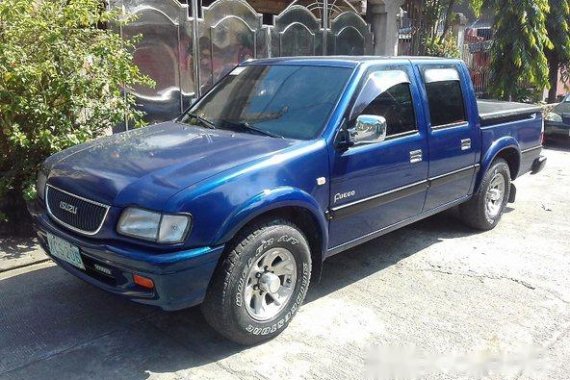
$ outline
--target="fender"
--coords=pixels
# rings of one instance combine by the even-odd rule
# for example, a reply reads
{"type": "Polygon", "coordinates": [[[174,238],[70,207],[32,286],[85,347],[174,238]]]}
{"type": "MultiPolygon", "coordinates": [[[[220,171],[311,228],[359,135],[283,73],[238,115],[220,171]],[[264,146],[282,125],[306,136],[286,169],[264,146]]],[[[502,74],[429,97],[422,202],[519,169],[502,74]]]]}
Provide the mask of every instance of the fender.
{"type": "MultiPolygon", "coordinates": [[[[474,193],[478,191],[481,182],[483,177],[491,165],[494,160],[501,151],[512,148],[516,150],[518,154],[519,158],[519,163],[521,158],[520,148],[517,141],[511,136],[504,136],[493,143],[489,148],[481,161],[481,169],[477,176],[475,185],[474,189],[474,193]]],[[[514,179],[518,173],[514,173],[513,178],[514,179]]]]}
{"type": "Polygon", "coordinates": [[[318,222],[318,226],[322,237],[322,242],[321,253],[326,251],[328,240],[328,229],[324,211],[315,199],[311,195],[304,191],[297,188],[289,187],[281,187],[271,190],[266,190],[256,195],[242,204],[242,206],[232,212],[220,228],[214,240],[218,244],[222,244],[228,241],[243,227],[249,222],[258,216],[279,208],[295,206],[303,208],[310,212],[318,222]]]}

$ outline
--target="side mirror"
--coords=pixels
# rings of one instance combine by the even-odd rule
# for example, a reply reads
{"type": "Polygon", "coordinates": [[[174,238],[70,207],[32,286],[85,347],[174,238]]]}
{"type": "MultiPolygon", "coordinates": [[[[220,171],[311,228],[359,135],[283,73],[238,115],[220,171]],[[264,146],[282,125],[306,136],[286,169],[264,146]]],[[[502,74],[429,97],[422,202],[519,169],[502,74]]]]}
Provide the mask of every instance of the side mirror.
{"type": "Polygon", "coordinates": [[[351,145],[356,145],[376,143],[384,141],[386,137],[387,127],[387,123],[385,118],[381,116],[371,115],[361,115],[357,117],[354,128],[348,130],[351,145]]]}

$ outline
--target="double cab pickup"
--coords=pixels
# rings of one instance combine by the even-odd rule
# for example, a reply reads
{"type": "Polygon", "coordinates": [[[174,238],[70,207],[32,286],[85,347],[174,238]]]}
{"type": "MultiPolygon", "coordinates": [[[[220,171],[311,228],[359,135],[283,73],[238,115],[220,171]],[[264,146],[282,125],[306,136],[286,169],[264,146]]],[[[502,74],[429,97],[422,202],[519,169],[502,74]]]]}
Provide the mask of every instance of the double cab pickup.
{"type": "Polygon", "coordinates": [[[44,162],[37,180],[38,198],[31,207],[43,248],[61,267],[91,284],[134,301],[173,310],[201,304],[206,320],[225,337],[242,344],[254,344],[275,337],[289,324],[303,302],[310,281],[319,279],[323,263],[328,257],[456,205],[464,222],[475,229],[490,230],[498,224],[507,203],[515,200],[516,189],[511,181],[528,172],[537,173],[546,165],[542,150],[543,119],[541,109],[532,105],[476,99],[466,66],[459,60],[420,58],[343,57],[306,57],[248,61],[236,67],[175,120],[94,140],[54,154],[44,162]]]}

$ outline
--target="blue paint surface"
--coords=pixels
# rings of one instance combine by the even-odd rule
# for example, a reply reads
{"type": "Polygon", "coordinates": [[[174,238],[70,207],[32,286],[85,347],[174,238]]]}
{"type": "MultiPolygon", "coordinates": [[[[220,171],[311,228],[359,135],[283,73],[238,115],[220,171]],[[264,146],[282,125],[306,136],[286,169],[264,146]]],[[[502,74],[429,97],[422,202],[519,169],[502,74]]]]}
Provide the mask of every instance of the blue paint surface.
{"type": "Polygon", "coordinates": [[[211,129],[172,121],[99,139],[74,147],[50,157],[44,164],[49,184],[111,207],[100,233],[88,237],[65,229],[47,216],[43,201],[37,202],[33,211],[42,237],[48,232],[59,236],[80,247],[85,256],[111,267],[128,280],[122,285],[110,286],[61,262],[66,269],[89,282],[137,301],[156,305],[168,309],[180,308],[201,302],[213,271],[226,243],[248,222],[264,213],[287,207],[303,208],[312,215],[322,239],[321,256],[324,260],[328,252],[338,252],[343,246],[355,241],[365,241],[367,237],[401,222],[412,221],[459,200],[468,199],[477,188],[480,178],[496,156],[506,149],[513,149],[520,159],[519,175],[528,171],[536,155],[524,157],[520,152],[540,145],[542,116],[538,114],[522,121],[509,121],[481,129],[475,96],[466,66],[458,60],[363,57],[283,58],[247,62],[242,65],[286,65],[343,67],[352,71],[320,134],[311,140],[283,139],[231,130],[211,129]],[[349,114],[362,83],[372,70],[404,70],[409,76],[417,129],[416,133],[375,144],[338,149],[335,142],[339,130],[349,114]],[[192,231],[183,243],[167,245],[146,242],[118,234],[115,229],[122,210],[130,205],[167,213],[190,213],[193,218],[192,231]],[[430,66],[455,67],[459,72],[467,119],[464,125],[438,130],[431,127],[422,70],[430,66]],[[327,220],[327,211],[332,207],[359,201],[441,176],[470,165],[479,167],[478,173],[423,190],[340,219],[327,220]],[[139,295],[128,278],[131,273],[143,273],[154,279],[157,287],[154,295],[139,295]],[[422,161],[411,165],[409,152],[422,150],[422,161]],[[471,147],[467,152],[460,149],[461,139],[471,139],[471,147]],[[317,178],[326,178],[326,185],[317,185],[317,178]],[[335,194],[352,193],[340,201],[335,194]]]}

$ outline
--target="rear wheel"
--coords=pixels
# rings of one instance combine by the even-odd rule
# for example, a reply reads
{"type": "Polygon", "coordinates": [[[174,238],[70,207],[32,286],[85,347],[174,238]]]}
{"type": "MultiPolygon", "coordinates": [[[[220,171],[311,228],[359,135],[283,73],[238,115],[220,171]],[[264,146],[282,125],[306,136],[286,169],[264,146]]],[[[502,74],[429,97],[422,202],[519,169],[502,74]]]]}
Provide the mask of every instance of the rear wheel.
{"type": "Polygon", "coordinates": [[[471,227],[481,230],[491,230],[497,225],[501,217],[508,202],[511,184],[510,173],[509,167],[505,160],[499,158],[495,160],[484,176],[478,191],[471,200],[460,206],[460,214],[463,221],[471,227]]]}
{"type": "Polygon", "coordinates": [[[238,343],[248,345],[260,343],[276,336],[287,326],[303,301],[309,284],[311,269],[311,257],[308,243],[305,237],[296,226],[284,220],[274,220],[249,228],[240,235],[225,258],[221,262],[215,273],[202,306],[203,314],[210,325],[225,337],[238,343]]]}

